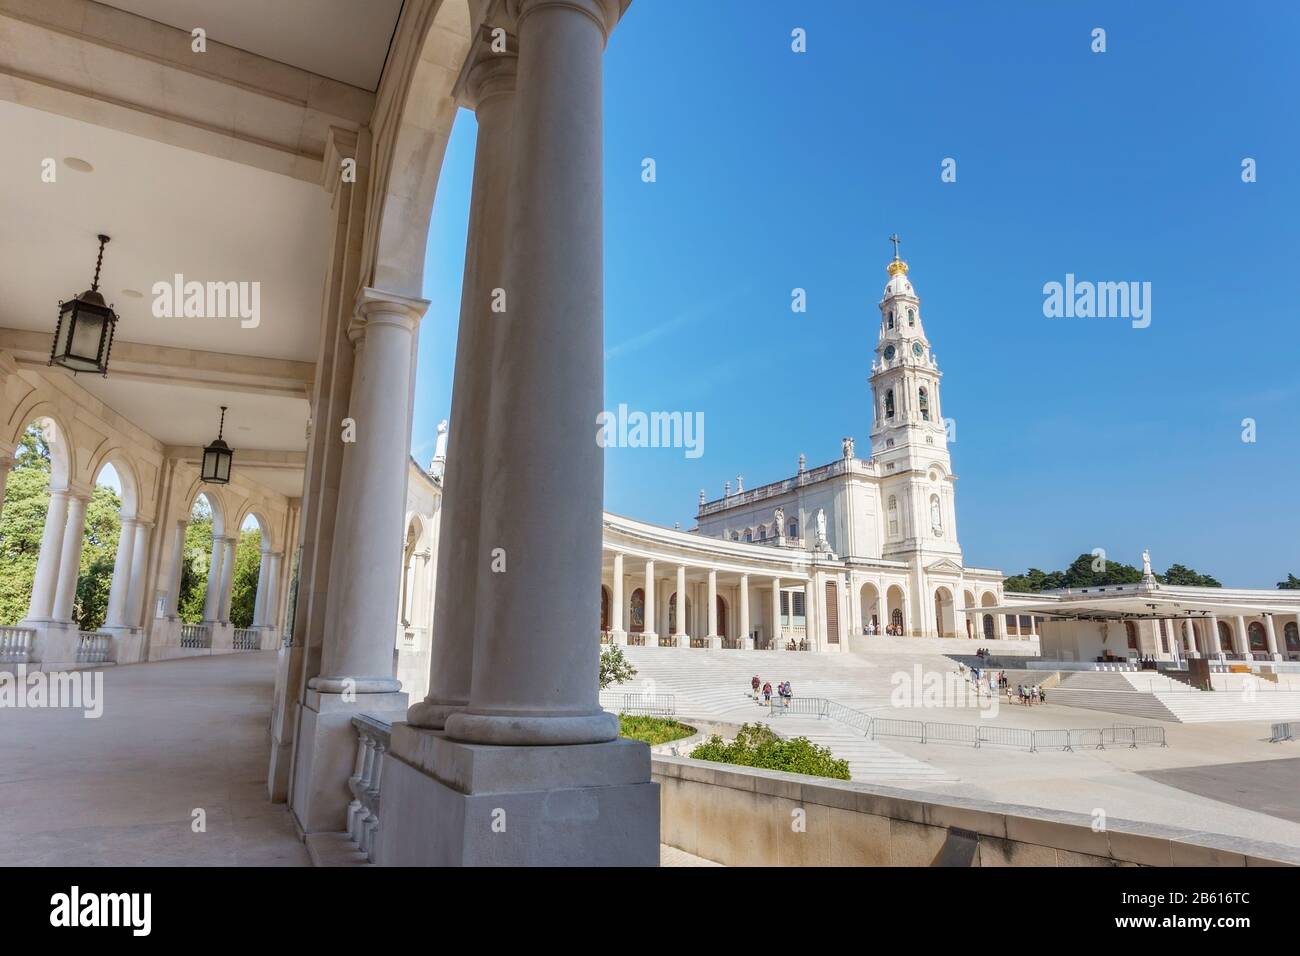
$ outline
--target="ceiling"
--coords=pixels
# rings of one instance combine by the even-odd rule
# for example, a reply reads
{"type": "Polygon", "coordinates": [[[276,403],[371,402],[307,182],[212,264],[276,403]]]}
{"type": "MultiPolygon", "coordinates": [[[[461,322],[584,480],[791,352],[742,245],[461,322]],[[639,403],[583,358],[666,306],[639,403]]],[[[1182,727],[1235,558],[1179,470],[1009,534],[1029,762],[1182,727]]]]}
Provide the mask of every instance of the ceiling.
{"type": "Polygon", "coordinates": [[[373,92],[377,88],[389,46],[402,6],[401,0],[199,0],[99,0],[105,4],[188,32],[202,26],[209,39],[373,92]]]}

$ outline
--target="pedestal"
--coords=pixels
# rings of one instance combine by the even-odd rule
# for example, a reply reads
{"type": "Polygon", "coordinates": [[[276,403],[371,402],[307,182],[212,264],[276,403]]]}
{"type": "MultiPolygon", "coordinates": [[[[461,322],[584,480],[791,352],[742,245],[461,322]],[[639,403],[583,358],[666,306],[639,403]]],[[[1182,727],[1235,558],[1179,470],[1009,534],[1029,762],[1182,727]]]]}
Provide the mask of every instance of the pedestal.
{"type": "Polygon", "coordinates": [[[497,746],[451,741],[444,733],[395,723],[383,770],[381,843],[379,859],[387,866],[657,866],[659,857],[659,785],[650,780],[650,749],[643,743],[622,739],[603,743],[557,746],[497,746]]]}
{"type": "Polygon", "coordinates": [[[352,798],[347,781],[354,770],[357,750],[357,734],[351,723],[354,715],[368,714],[389,722],[404,719],[409,701],[406,693],[354,694],[346,701],[343,694],[307,690],[301,712],[296,743],[297,760],[295,767],[292,806],[295,822],[304,835],[324,831],[343,831],[346,826],[348,805],[352,798]]]}

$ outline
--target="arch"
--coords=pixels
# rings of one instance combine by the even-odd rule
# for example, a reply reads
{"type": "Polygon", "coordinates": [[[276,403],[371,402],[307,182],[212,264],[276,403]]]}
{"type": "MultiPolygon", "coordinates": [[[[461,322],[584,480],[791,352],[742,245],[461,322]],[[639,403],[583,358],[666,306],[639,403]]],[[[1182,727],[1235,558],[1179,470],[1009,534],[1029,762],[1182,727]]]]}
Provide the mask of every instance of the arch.
{"type": "Polygon", "coordinates": [[[864,629],[868,633],[879,633],[882,613],[879,604],[880,598],[879,591],[875,584],[869,581],[863,583],[859,590],[859,601],[861,613],[861,619],[864,629]]]}
{"type": "Polygon", "coordinates": [[[1218,634],[1219,650],[1224,653],[1233,653],[1233,634],[1231,626],[1223,621],[1218,621],[1218,634]]]}
{"type": "Polygon", "coordinates": [[[1249,649],[1252,653],[1257,652],[1267,652],[1267,638],[1265,626],[1256,620],[1248,625],[1247,630],[1249,641],[1249,649]]]}
{"type": "Polygon", "coordinates": [[[885,397],[885,418],[893,418],[895,415],[895,407],[894,390],[891,388],[886,390],[885,397]]]}
{"type": "Polygon", "coordinates": [[[888,315],[887,320],[887,328],[892,331],[895,327],[895,313],[891,311],[888,315]]]}
{"type": "Polygon", "coordinates": [[[908,308],[907,313],[908,323],[909,327],[915,327],[915,310],[912,308],[908,308]]]}
{"type": "Polygon", "coordinates": [[[889,586],[886,592],[886,605],[888,625],[896,636],[903,636],[906,632],[907,619],[905,613],[906,595],[904,589],[900,586],[896,584],[889,586]]]}
{"type": "Polygon", "coordinates": [[[929,401],[928,389],[922,385],[918,391],[918,407],[922,418],[925,422],[930,420],[929,401]]]}
{"type": "MultiPolygon", "coordinates": [[[[424,549],[428,532],[424,517],[417,512],[411,512],[407,515],[405,536],[403,546],[402,575],[399,605],[399,622],[406,629],[417,625],[417,609],[420,596],[419,582],[417,580],[418,569],[415,559],[417,554],[424,549]]],[[[263,548],[268,548],[268,540],[262,519],[252,510],[246,512],[244,522],[253,517],[263,529],[263,548]]]]}
{"type": "Polygon", "coordinates": [[[204,498],[212,514],[213,532],[213,537],[221,537],[225,535],[226,525],[227,505],[220,493],[210,486],[195,478],[188,488],[184,500],[186,505],[181,512],[187,516],[192,514],[195,505],[200,497],[204,498]]]}
{"type": "Polygon", "coordinates": [[[610,590],[607,586],[602,585],[600,591],[600,630],[607,633],[611,627],[611,594],[610,590]]]}
{"type": "Polygon", "coordinates": [[[1295,622],[1289,622],[1284,625],[1283,634],[1283,641],[1288,657],[1296,656],[1300,656],[1300,626],[1295,622]]]}
{"type": "Polygon", "coordinates": [[[991,641],[995,639],[995,624],[993,615],[986,613],[982,615],[982,628],[984,639],[991,641]]]}
{"type": "Polygon", "coordinates": [[[50,491],[66,490],[76,472],[74,450],[70,438],[71,434],[54,408],[49,403],[41,402],[34,405],[18,418],[19,424],[9,435],[9,443],[15,446],[19,445],[30,427],[35,426],[39,428],[49,452],[51,468],[50,477],[50,491]]]}
{"type": "MultiPolygon", "coordinates": [[[[394,78],[379,89],[378,155],[371,166],[363,274],[363,283],[413,298],[421,297],[427,234],[447,142],[458,110],[452,88],[470,46],[472,18],[467,0],[444,0],[439,4],[406,4],[402,11],[385,75],[394,78]]],[[[369,156],[368,137],[359,138],[357,153],[369,156]]]]}
{"type": "Polygon", "coordinates": [[[643,633],[645,621],[645,593],[643,588],[638,587],[633,590],[630,599],[629,612],[629,625],[628,629],[630,633],[643,633]]]}
{"type": "Polygon", "coordinates": [[[938,587],[935,592],[934,596],[936,628],[940,637],[956,637],[955,604],[953,594],[947,587],[938,587]]]}
{"type": "Polygon", "coordinates": [[[725,636],[728,630],[727,625],[727,602],[721,594],[717,594],[715,602],[717,621],[716,634],[725,636]]]}
{"type": "Polygon", "coordinates": [[[140,485],[137,469],[133,461],[122,448],[116,447],[96,457],[91,470],[93,484],[97,484],[106,466],[111,466],[120,483],[120,514],[123,519],[134,519],[139,517],[139,491],[140,485]]]}
{"type": "MultiPolygon", "coordinates": [[[[242,534],[250,518],[255,521],[261,535],[261,550],[279,550],[276,538],[277,523],[267,519],[260,505],[246,500],[236,513],[237,518],[233,526],[237,532],[242,534]]],[[[425,533],[424,519],[417,513],[412,511],[407,518],[408,533],[413,522],[418,526],[418,533],[422,540],[425,533]]]]}

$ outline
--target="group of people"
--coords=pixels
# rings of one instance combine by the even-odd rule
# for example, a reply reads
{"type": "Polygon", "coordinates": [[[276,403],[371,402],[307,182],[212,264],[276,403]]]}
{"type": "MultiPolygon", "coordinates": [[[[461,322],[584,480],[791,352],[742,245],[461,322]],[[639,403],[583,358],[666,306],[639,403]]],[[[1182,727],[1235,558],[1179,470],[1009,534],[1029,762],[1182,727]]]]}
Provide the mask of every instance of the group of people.
{"type": "MultiPolygon", "coordinates": [[[[770,705],[774,690],[771,681],[763,683],[757,675],[750,680],[755,700],[764,705],[770,705]]],[[[775,692],[780,700],[787,702],[793,698],[793,693],[789,681],[783,681],[776,685],[775,692]]]]}
{"type": "MultiPolygon", "coordinates": [[[[1004,670],[993,670],[983,671],[979,668],[971,666],[969,676],[978,693],[988,693],[991,697],[1005,691],[1008,705],[1018,700],[1021,704],[1028,705],[1046,703],[1046,692],[1041,686],[1017,684],[1014,691],[1004,670]]],[[[964,670],[964,666],[959,664],[959,670],[964,670]]]]}
{"type": "MultiPolygon", "coordinates": [[[[1027,687],[1020,683],[1017,687],[1017,693],[1020,704],[1027,706],[1046,702],[1046,691],[1039,686],[1035,685],[1027,687]]],[[[1006,691],[1008,704],[1013,702],[1012,690],[1008,687],[1006,691]]]]}
{"type": "Polygon", "coordinates": [[[903,632],[901,627],[893,625],[889,625],[882,627],[874,623],[868,623],[863,626],[864,635],[869,636],[885,635],[888,636],[903,636],[903,632]]]}

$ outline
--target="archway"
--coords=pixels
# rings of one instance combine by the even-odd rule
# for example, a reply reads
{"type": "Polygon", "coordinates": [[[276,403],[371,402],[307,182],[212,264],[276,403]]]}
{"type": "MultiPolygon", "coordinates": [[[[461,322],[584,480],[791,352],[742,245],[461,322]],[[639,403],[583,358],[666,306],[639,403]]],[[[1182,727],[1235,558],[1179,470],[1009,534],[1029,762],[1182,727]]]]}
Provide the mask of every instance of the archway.
{"type": "Polygon", "coordinates": [[[97,470],[92,493],[86,507],[82,550],[73,619],[80,630],[125,629],[139,626],[141,594],[147,551],[146,529],[137,521],[138,494],[134,470],[122,457],[106,457],[97,470]]]}
{"type": "Polygon", "coordinates": [[[1233,634],[1231,626],[1225,622],[1219,620],[1218,625],[1218,640],[1220,652],[1227,654],[1234,653],[1233,646],[1233,634]]]}
{"type": "Polygon", "coordinates": [[[1136,624],[1130,620],[1124,620],[1127,648],[1135,652],[1139,650],[1139,644],[1136,624]]]}
{"type": "MultiPolygon", "coordinates": [[[[964,620],[964,627],[967,639],[973,639],[975,636],[975,630],[976,624],[970,613],[963,613],[962,617],[964,620]]],[[[971,609],[976,607],[976,601],[974,593],[970,590],[963,592],[965,609],[971,609]]]]}
{"type": "Polygon", "coordinates": [[[934,597],[936,628],[940,637],[956,637],[956,629],[953,593],[946,587],[936,589],[934,597]]]}
{"type": "Polygon", "coordinates": [[[1300,659],[1300,626],[1295,622],[1290,622],[1284,625],[1284,643],[1288,659],[1300,659]]]}
{"type": "Polygon", "coordinates": [[[603,633],[610,631],[611,627],[611,594],[609,588],[603,585],[600,590],[600,631],[603,633]]]}
{"type": "Polygon", "coordinates": [[[643,633],[645,621],[645,593],[643,588],[639,587],[633,590],[630,600],[629,627],[629,633],[643,633]]]}
{"type": "Polygon", "coordinates": [[[0,589],[0,625],[13,625],[25,620],[49,620],[58,580],[61,546],[67,518],[67,491],[71,465],[65,434],[53,418],[37,417],[17,431],[11,467],[4,479],[0,513],[0,580],[7,585],[0,589]]]}
{"type": "Polygon", "coordinates": [[[238,536],[235,540],[233,569],[230,575],[229,621],[233,628],[243,630],[267,625],[262,619],[267,615],[270,586],[267,579],[271,541],[268,523],[257,512],[248,512],[240,523],[238,536]]]}
{"type": "Polygon", "coordinates": [[[223,542],[224,522],[219,500],[207,492],[201,491],[194,496],[184,531],[175,609],[182,623],[193,624],[218,620],[221,573],[225,550],[223,542]]]}
{"type": "Polygon", "coordinates": [[[879,591],[873,583],[867,582],[861,585],[859,599],[863,629],[864,634],[878,634],[880,629],[880,621],[881,611],[879,605],[879,591]]]}
{"type": "Polygon", "coordinates": [[[1267,653],[1267,640],[1266,631],[1264,625],[1257,621],[1249,623],[1247,630],[1249,641],[1249,649],[1252,654],[1259,653],[1267,653]]]}
{"type": "MultiPolygon", "coordinates": [[[[996,622],[992,614],[985,612],[982,616],[982,627],[984,639],[988,640],[992,640],[996,639],[996,622]]],[[[980,606],[985,608],[996,606],[997,600],[995,594],[990,591],[986,591],[981,595],[980,602],[980,606]]]]}
{"type": "Polygon", "coordinates": [[[724,598],[720,594],[716,595],[717,635],[724,636],[728,633],[727,620],[727,606],[724,598]]]}
{"type": "Polygon", "coordinates": [[[905,593],[899,585],[891,585],[886,592],[886,600],[888,619],[888,631],[895,636],[902,636],[906,635],[905,593]]]}
{"type": "Polygon", "coordinates": [[[406,634],[421,629],[428,629],[432,627],[431,578],[433,556],[429,528],[424,517],[419,512],[408,515],[406,535],[403,543],[402,578],[399,606],[399,623],[406,634]]]}

